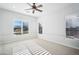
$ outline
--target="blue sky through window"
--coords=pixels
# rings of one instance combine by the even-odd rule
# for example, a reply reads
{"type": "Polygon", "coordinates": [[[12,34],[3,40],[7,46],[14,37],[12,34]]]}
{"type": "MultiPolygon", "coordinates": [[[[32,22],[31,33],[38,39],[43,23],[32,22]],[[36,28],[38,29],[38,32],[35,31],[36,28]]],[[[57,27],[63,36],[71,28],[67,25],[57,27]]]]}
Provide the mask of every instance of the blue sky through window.
{"type": "Polygon", "coordinates": [[[15,22],[14,20],[14,25],[17,26],[21,26],[22,22],[21,20],[16,20],[15,22]]]}

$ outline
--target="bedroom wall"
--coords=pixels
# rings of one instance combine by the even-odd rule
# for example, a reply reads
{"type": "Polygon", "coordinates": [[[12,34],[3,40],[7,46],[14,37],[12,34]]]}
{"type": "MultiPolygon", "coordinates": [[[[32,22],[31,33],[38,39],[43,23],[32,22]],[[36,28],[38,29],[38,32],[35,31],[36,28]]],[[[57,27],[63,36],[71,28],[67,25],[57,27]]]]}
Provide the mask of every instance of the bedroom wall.
{"type": "Polygon", "coordinates": [[[41,24],[43,28],[43,34],[38,34],[39,38],[47,40],[53,42],[67,46],[74,48],[75,48],[79,49],[79,40],[77,39],[70,39],[66,38],[65,25],[66,27],[65,17],[71,15],[79,16],[79,7],[78,9],[79,5],[79,4],[66,4],[68,5],[63,4],[59,4],[59,6],[57,7],[54,5],[53,7],[53,4],[48,4],[47,7],[43,8],[45,9],[43,13],[39,18],[39,19],[38,23],[42,23],[41,24]],[[56,7],[56,10],[53,9],[55,9],[56,7]],[[62,7],[59,7],[60,6],[62,7]]]}
{"type": "Polygon", "coordinates": [[[2,18],[2,22],[0,19],[0,23],[1,21],[2,25],[0,25],[1,29],[2,27],[2,32],[1,30],[2,34],[1,33],[2,38],[3,44],[5,44],[9,42],[13,42],[23,40],[27,40],[32,38],[36,38],[37,36],[37,25],[36,27],[37,23],[37,18],[35,17],[30,16],[22,14],[16,12],[8,11],[10,10],[0,9],[0,14],[2,18]],[[28,34],[20,35],[14,35],[13,32],[14,34],[13,29],[13,23],[15,19],[23,19],[21,20],[25,21],[29,23],[29,33],[28,34]]]}
{"type": "MultiPolygon", "coordinates": [[[[0,46],[2,43],[2,37],[1,39],[2,35],[1,37],[2,32],[2,28],[1,28],[0,29],[0,46]]],[[[2,27],[2,18],[0,13],[0,28],[1,27],[2,27]]],[[[0,11],[1,14],[3,12],[0,11]]]]}
{"type": "Polygon", "coordinates": [[[2,53],[2,46],[0,44],[0,56],[2,53]]]}
{"type": "MultiPolygon", "coordinates": [[[[2,28],[0,28],[0,56],[2,53],[2,38],[1,34],[2,32],[2,28]]],[[[2,27],[2,18],[0,13],[0,27],[2,27]]],[[[1,14],[1,10],[0,12],[1,14]]]]}

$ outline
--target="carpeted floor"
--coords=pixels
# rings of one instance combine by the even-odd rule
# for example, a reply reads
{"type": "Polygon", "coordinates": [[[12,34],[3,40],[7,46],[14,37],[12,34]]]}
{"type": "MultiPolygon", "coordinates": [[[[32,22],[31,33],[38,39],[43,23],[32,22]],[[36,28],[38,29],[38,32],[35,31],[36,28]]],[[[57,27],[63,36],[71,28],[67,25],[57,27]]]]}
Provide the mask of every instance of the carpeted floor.
{"type": "Polygon", "coordinates": [[[5,55],[9,54],[8,55],[10,54],[17,55],[79,55],[79,50],[77,49],[72,48],[62,45],[52,42],[46,41],[47,40],[37,39],[32,39],[28,40],[20,41],[17,42],[6,44],[4,50],[5,48],[4,52],[5,54],[3,55],[7,54],[5,55]]]}
{"type": "Polygon", "coordinates": [[[52,54],[57,55],[79,55],[79,50],[77,49],[72,48],[62,45],[52,42],[47,42],[49,41],[38,39],[40,40],[36,39],[38,40],[35,39],[34,41],[38,43],[36,44],[38,44],[42,47],[44,48],[52,54]]]}
{"type": "Polygon", "coordinates": [[[51,55],[51,53],[50,53],[45,49],[43,48],[34,41],[33,40],[29,40],[26,42],[26,46],[24,47],[22,46],[18,48],[13,48],[13,55],[51,55]]]}

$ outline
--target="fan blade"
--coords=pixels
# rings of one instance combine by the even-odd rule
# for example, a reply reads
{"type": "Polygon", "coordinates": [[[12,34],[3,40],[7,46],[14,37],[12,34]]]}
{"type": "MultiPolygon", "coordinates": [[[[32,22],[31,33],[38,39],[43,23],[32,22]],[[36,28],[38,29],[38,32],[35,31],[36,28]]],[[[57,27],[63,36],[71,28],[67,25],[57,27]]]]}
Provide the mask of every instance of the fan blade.
{"type": "Polygon", "coordinates": [[[35,11],[35,10],[33,10],[32,12],[34,15],[35,11]]]}
{"type": "Polygon", "coordinates": [[[31,10],[33,8],[28,8],[30,9],[24,9],[27,10],[31,10]]]}
{"type": "Polygon", "coordinates": [[[35,10],[42,12],[42,10],[38,9],[35,10]]]}
{"type": "Polygon", "coordinates": [[[37,8],[43,7],[43,5],[38,5],[37,8]]]}
{"type": "Polygon", "coordinates": [[[27,3],[28,5],[32,7],[33,6],[29,3],[27,3]]]}

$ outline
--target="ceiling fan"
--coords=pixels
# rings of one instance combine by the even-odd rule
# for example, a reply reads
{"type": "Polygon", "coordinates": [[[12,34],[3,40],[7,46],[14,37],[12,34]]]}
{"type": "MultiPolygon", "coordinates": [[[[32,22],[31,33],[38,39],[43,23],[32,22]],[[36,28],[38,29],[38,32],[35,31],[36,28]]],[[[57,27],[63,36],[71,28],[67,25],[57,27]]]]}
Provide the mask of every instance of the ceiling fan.
{"type": "Polygon", "coordinates": [[[33,4],[27,3],[31,8],[27,9],[24,10],[32,10],[33,15],[35,12],[36,11],[42,12],[44,10],[37,9],[44,6],[42,5],[36,5],[36,3],[31,3],[33,4]]]}

